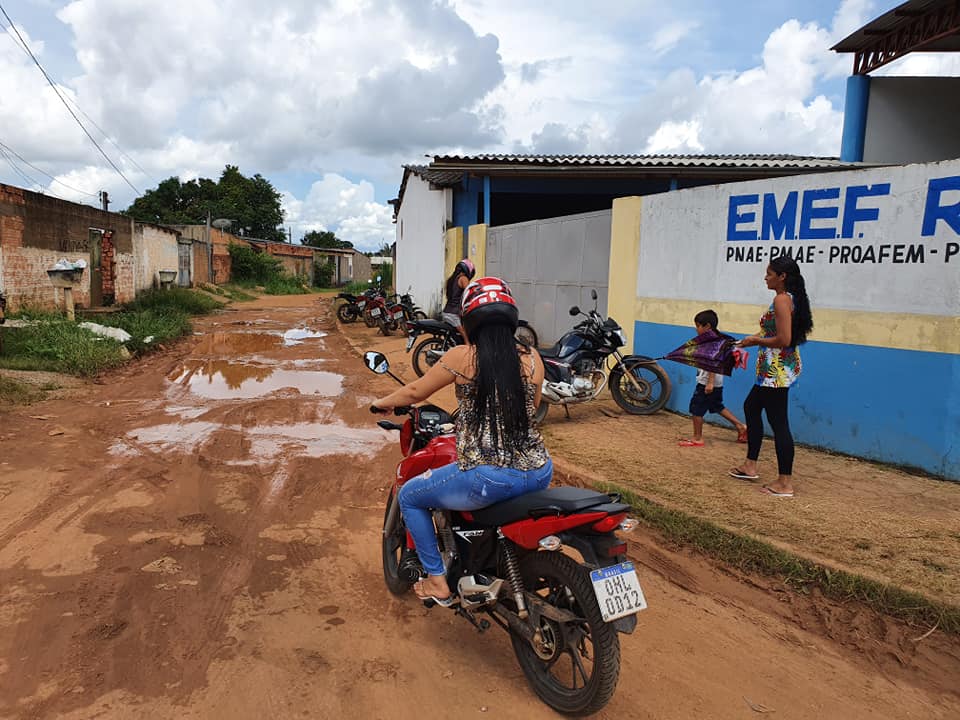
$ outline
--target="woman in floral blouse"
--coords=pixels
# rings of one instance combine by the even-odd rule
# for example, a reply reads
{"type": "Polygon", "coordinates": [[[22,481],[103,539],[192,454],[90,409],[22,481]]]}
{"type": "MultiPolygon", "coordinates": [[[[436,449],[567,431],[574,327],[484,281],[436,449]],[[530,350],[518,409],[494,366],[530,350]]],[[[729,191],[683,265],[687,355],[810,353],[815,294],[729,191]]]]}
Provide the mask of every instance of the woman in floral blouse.
{"type": "Polygon", "coordinates": [[[794,456],[794,444],[788,421],[788,403],[789,389],[798,378],[802,368],[799,346],[805,342],[813,327],[809,300],[798,264],[791,257],[781,256],[774,259],[767,268],[765,278],[767,287],[775,293],[774,300],[760,319],[761,333],[740,340],[740,347],[758,346],[755,384],[744,403],[748,442],[746,462],[728,472],[731,476],[746,480],[758,479],[757,462],[763,438],[762,414],[764,410],[773,431],[779,474],[777,481],[762,486],[761,491],[773,497],[793,497],[792,468],[794,456]]]}

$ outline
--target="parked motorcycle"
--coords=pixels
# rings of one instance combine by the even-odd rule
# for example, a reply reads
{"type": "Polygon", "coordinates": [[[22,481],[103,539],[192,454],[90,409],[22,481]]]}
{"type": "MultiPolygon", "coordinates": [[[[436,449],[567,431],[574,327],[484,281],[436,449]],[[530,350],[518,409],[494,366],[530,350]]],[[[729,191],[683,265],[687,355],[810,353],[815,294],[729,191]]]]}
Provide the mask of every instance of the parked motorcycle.
{"type": "MultiPolygon", "coordinates": [[[[618,351],[627,341],[620,325],[610,317],[605,319],[597,312],[596,307],[585,314],[577,305],[570,308],[570,316],[582,315],[586,318],[567,333],[551,348],[540,350],[545,369],[542,397],[536,416],[538,422],[542,421],[551,405],[562,405],[569,418],[569,405],[594,400],[608,382],[607,361],[613,356],[614,363],[609,372],[610,391],[616,403],[627,412],[633,414],[650,414],[662,409],[669,398],[671,385],[669,377],[654,359],[645,356],[631,355],[624,356],[618,351]]],[[[596,303],[597,293],[593,289],[592,298],[596,303]]]]}
{"type": "MultiPolygon", "coordinates": [[[[408,337],[405,351],[409,352],[420,335],[428,336],[414,348],[411,363],[414,370],[418,376],[423,376],[448,349],[464,342],[459,329],[442,320],[422,320],[406,323],[408,337]]],[[[518,341],[530,348],[537,348],[538,338],[534,329],[524,320],[520,320],[515,336],[518,341]]]]}
{"type": "MultiPolygon", "coordinates": [[[[562,714],[587,715],[604,708],[616,689],[620,666],[619,633],[632,633],[636,626],[636,613],[647,607],[634,565],[626,559],[626,542],[615,534],[617,530],[628,532],[637,525],[617,496],[574,487],[559,487],[530,493],[472,512],[434,510],[433,516],[453,602],[449,608],[482,633],[491,627],[491,620],[508,632],[520,667],[532,689],[549,706],[562,714]],[[579,553],[580,562],[562,551],[565,546],[579,553]]],[[[392,594],[403,595],[424,574],[399,508],[397,494],[405,482],[423,472],[457,461],[453,417],[438,406],[395,407],[395,415],[408,417],[401,425],[382,419],[377,424],[385,430],[398,430],[402,455],[387,501],[382,536],[382,560],[385,583],[392,594]]],[[[382,353],[366,352],[364,361],[373,372],[390,375],[388,361],[382,353]]]]}
{"type": "Polygon", "coordinates": [[[371,298],[377,295],[379,289],[371,287],[359,295],[355,295],[351,293],[343,292],[338,293],[337,298],[345,301],[337,306],[336,314],[339,320],[344,323],[352,323],[362,316],[367,302],[371,298]]]}

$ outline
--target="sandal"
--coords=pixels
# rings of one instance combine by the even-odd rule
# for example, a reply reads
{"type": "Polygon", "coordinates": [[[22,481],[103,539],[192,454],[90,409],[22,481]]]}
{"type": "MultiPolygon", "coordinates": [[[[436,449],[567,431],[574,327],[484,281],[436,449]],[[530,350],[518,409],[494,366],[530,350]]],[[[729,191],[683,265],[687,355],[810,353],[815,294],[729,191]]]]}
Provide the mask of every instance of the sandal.
{"type": "Polygon", "coordinates": [[[760,493],[774,497],[787,498],[794,498],[794,491],[786,492],[777,491],[766,485],[763,485],[759,490],[760,493]]]}
{"type": "Polygon", "coordinates": [[[459,600],[452,594],[442,598],[431,595],[425,595],[421,594],[423,586],[423,580],[415,582],[414,587],[414,591],[418,599],[426,603],[432,602],[443,607],[450,607],[459,600]]]}
{"type": "Polygon", "coordinates": [[[742,430],[738,431],[738,434],[736,442],[739,443],[747,443],[748,441],[746,427],[742,430]]]}
{"type": "Polygon", "coordinates": [[[704,440],[688,439],[682,439],[677,443],[681,447],[704,447],[705,445],[704,440]]]}
{"type": "Polygon", "coordinates": [[[755,480],[759,479],[759,476],[755,474],[750,474],[746,472],[739,467],[736,467],[729,470],[728,474],[732,477],[743,480],[755,480]]]}

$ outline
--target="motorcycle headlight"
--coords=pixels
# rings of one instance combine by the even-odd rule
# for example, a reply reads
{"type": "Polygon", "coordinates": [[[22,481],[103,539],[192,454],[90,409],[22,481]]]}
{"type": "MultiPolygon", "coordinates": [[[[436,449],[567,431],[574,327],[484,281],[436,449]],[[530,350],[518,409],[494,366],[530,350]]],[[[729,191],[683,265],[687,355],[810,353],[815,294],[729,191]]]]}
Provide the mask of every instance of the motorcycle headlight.
{"type": "Polygon", "coordinates": [[[618,329],[615,333],[617,337],[618,337],[622,344],[626,345],[627,341],[626,335],[625,334],[622,329],[618,329]]]}

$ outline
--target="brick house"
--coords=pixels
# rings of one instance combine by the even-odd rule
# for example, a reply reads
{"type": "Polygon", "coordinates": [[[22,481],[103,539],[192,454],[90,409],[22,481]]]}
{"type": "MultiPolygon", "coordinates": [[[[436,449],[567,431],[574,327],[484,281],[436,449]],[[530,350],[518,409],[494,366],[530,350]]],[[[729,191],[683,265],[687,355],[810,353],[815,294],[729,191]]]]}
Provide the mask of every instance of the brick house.
{"type": "Polygon", "coordinates": [[[84,260],[87,266],[74,293],[74,301],[78,307],[96,307],[133,300],[135,292],[135,281],[133,245],[133,221],[125,216],[0,183],[0,288],[7,296],[9,312],[27,306],[34,306],[48,309],[58,307],[62,302],[61,292],[53,287],[46,273],[59,259],[84,260]]]}

